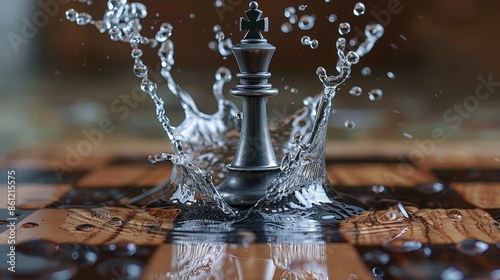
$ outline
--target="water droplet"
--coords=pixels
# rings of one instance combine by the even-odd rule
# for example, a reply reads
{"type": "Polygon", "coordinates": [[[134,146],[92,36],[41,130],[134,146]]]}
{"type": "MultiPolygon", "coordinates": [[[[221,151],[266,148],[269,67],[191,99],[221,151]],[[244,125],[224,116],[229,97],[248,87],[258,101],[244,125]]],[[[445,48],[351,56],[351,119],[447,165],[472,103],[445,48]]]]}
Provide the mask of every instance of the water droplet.
{"type": "Polygon", "coordinates": [[[338,31],[340,35],[344,35],[348,34],[351,30],[351,27],[349,23],[345,22],[339,24],[338,31]]]}
{"type": "Polygon", "coordinates": [[[157,89],[157,85],[149,80],[143,80],[141,83],[141,90],[149,94],[151,94],[155,93],[157,89]]]}
{"type": "Polygon", "coordinates": [[[133,50],[132,48],[131,56],[132,58],[137,59],[141,57],[142,57],[143,53],[143,51],[142,50],[138,48],[134,48],[133,50]]]}
{"type": "Polygon", "coordinates": [[[355,16],[359,16],[364,14],[366,10],[366,8],[364,4],[365,3],[359,2],[357,3],[356,3],[353,9],[353,12],[355,16]]]}
{"type": "Polygon", "coordinates": [[[454,267],[449,267],[447,268],[441,272],[441,276],[440,274],[442,280],[460,280],[464,279],[464,275],[463,272],[454,267]]]}
{"type": "Polygon", "coordinates": [[[316,71],[316,74],[321,78],[325,78],[327,77],[327,73],[325,68],[321,67],[318,67],[316,71]]]}
{"type": "Polygon", "coordinates": [[[385,274],[383,270],[382,269],[378,267],[374,267],[372,270],[372,273],[374,277],[374,279],[378,280],[382,280],[383,279],[385,274]]]}
{"type": "Polygon", "coordinates": [[[155,40],[161,43],[162,43],[169,39],[173,32],[173,28],[171,24],[167,23],[163,23],[160,27],[160,30],[156,33],[155,38],[155,40]]]}
{"type": "Polygon", "coordinates": [[[349,45],[353,47],[357,45],[358,44],[358,40],[355,38],[353,38],[349,40],[349,45]]]}
{"type": "Polygon", "coordinates": [[[346,46],[346,39],[342,37],[341,37],[339,38],[338,38],[336,42],[336,46],[337,50],[344,51],[346,46]]]}
{"type": "Polygon", "coordinates": [[[471,239],[466,239],[456,245],[457,250],[463,254],[465,255],[472,256],[480,255],[481,254],[488,250],[489,246],[488,244],[482,241],[471,239]]]}
{"type": "Polygon", "coordinates": [[[92,18],[92,16],[87,13],[83,12],[82,13],[78,13],[76,16],[76,23],[79,25],[85,25],[91,22],[92,18]]]}
{"type": "Polygon", "coordinates": [[[117,242],[119,243],[114,243],[106,245],[106,250],[107,250],[114,253],[115,255],[124,257],[126,256],[130,256],[134,255],[137,251],[137,246],[135,243],[129,242],[117,242]]]}
{"type": "Polygon", "coordinates": [[[74,9],[70,9],[66,11],[65,15],[68,21],[73,22],[75,22],[77,18],[78,12],[77,13],[74,9]]]}
{"type": "Polygon", "coordinates": [[[337,16],[334,14],[330,14],[328,17],[328,21],[331,23],[333,23],[337,20],[337,16]]]}
{"type": "Polygon", "coordinates": [[[350,89],[349,94],[353,96],[360,96],[362,93],[362,88],[358,86],[355,86],[350,89]]]}
{"type": "Polygon", "coordinates": [[[223,0],[215,0],[214,5],[216,8],[220,8],[224,7],[225,3],[223,0]]]}
{"type": "Polygon", "coordinates": [[[400,238],[397,238],[383,244],[383,247],[393,252],[410,252],[418,250],[422,247],[422,243],[418,241],[413,240],[409,240],[400,238]]]}
{"type": "Polygon", "coordinates": [[[368,24],[365,28],[365,35],[368,37],[375,37],[379,38],[383,35],[384,31],[384,27],[381,24],[377,23],[370,23],[372,24],[368,24]]]}
{"type": "Polygon", "coordinates": [[[299,90],[298,92],[298,89],[292,87],[290,90],[291,93],[294,94],[298,94],[299,90]]]}
{"type": "Polygon", "coordinates": [[[306,5],[301,5],[297,8],[301,11],[305,11],[306,10],[308,6],[306,5]]]}
{"type": "Polygon", "coordinates": [[[390,258],[391,258],[389,254],[380,250],[376,250],[368,252],[364,254],[363,255],[363,259],[368,262],[375,265],[383,265],[387,264],[390,260],[390,258]]]}
{"type": "Polygon", "coordinates": [[[144,78],[147,75],[148,71],[148,67],[145,65],[139,62],[139,63],[134,64],[133,71],[136,76],[140,78],[144,78]]]}
{"type": "Polygon", "coordinates": [[[26,228],[34,228],[39,226],[39,224],[34,222],[27,222],[21,225],[23,226],[21,227],[26,228]]]}
{"type": "Polygon", "coordinates": [[[416,186],[415,187],[417,191],[423,194],[434,194],[442,191],[446,188],[445,187],[442,183],[438,182],[429,182],[431,183],[427,183],[419,184],[416,186]]]}
{"type": "Polygon", "coordinates": [[[356,64],[360,61],[360,57],[358,53],[353,51],[349,51],[347,55],[346,56],[348,62],[352,64],[356,64]]]}
{"type": "Polygon", "coordinates": [[[301,39],[301,44],[304,45],[309,45],[311,40],[312,39],[308,36],[303,36],[301,39]]]}
{"type": "Polygon", "coordinates": [[[217,81],[221,81],[227,82],[231,81],[232,77],[231,71],[226,67],[219,67],[216,72],[215,77],[217,81]]]}
{"type": "Polygon", "coordinates": [[[461,213],[458,209],[450,209],[452,210],[448,210],[447,215],[450,219],[457,221],[463,220],[462,219],[463,217],[461,213]]]}
{"type": "Polygon", "coordinates": [[[413,139],[413,136],[410,134],[405,132],[404,134],[403,132],[403,135],[404,137],[409,139],[413,139]]]}
{"type": "Polygon", "coordinates": [[[367,77],[370,76],[372,73],[372,71],[370,67],[363,67],[361,70],[362,77],[363,76],[367,77]]]}
{"type": "Polygon", "coordinates": [[[396,80],[396,76],[393,72],[389,71],[388,73],[387,71],[387,77],[394,80],[395,78],[396,80]]]}
{"type": "Polygon", "coordinates": [[[313,49],[317,49],[319,45],[319,41],[315,39],[313,39],[312,41],[311,39],[310,47],[313,49]]]}
{"type": "Polygon", "coordinates": [[[355,122],[351,120],[346,120],[344,124],[345,127],[351,129],[355,128],[355,122]]]}
{"type": "Polygon", "coordinates": [[[284,33],[290,33],[293,29],[293,25],[288,22],[286,22],[281,25],[281,31],[284,33]]]}
{"type": "Polygon", "coordinates": [[[298,23],[298,27],[302,30],[309,30],[313,28],[315,24],[315,17],[310,15],[302,15],[299,20],[298,23]]]}
{"type": "Polygon", "coordinates": [[[149,162],[153,164],[157,163],[157,161],[154,155],[149,155],[148,158],[149,162]]]}
{"type": "Polygon", "coordinates": [[[194,19],[196,16],[196,14],[192,13],[189,15],[190,19],[194,19]]]}
{"type": "Polygon", "coordinates": [[[82,224],[75,227],[75,229],[79,231],[83,231],[87,232],[92,231],[94,230],[95,226],[91,224],[82,224]]]}
{"type": "Polygon", "coordinates": [[[382,99],[383,95],[383,94],[382,90],[378,89],[372,89],[369,93],[369,99],[372,101],[377,101],[382,99]]]}
{"type": "Polygon", "coordinates": [[[110,29],[109,29],[108,33],[110,37],[111,40],[115,41],[119,41],[123,39],[123,35],[122,31],[115,26],[110,29]]]}
{"type": "Polygon", "coordinates": [[[387,191],[385,187],[386,186],[380,185],[375,185],[371,187],[371,191],[376,194],[381,194],[386,192],[387,191]]]}
{"type": "Polygon", "coordinates": [[[406,37],[402,34],[400,34],[400,38],[404,41],[408,41],[407,37],[406,37]]]}
{"type": "Polygon", "coordinates": [[[284,9],[284,15],[286,18],[290,18],[292,16],[296,14],[296,11],[294,7],[289,6],[284,9]]]}
{"type": "Polygon", "coordinates": [[[296,24],[298,21],[298,17],[297,15],[293,15],[288,18],[289,22],[289,23],[294,24],[296,24]]]}
{"type": "Polygon", "coordinates": [[[108,223],[109,225],[114,226],[119,226],[123,225],[123,221],[118,217],[112,217],[110,221],[108,223]]]}

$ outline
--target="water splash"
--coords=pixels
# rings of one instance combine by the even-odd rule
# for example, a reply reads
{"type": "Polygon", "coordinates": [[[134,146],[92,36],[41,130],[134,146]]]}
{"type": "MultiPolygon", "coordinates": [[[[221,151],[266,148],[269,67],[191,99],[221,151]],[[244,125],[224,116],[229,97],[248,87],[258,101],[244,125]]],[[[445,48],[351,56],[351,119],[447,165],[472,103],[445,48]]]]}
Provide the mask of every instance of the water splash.
{"type": "MultiPolygon", "coordinates": [[[[370,24],[365,28],[366,40],[354,51],[346,52],[346,40],[342,37],[337,40],[336,47],[338,75],[329,76],[323,67],[319,67],[316,73],[324,89],[322,94],[304,99],[304,108],[270,125],[270,134],[278,157],[282,157],[280,173],[268,187],[266,195],[247,213],[231,208],[218,193],[216,186],[225,178],[226,171],[225,162],[230,161],[238,141],[240,121],[238,106],[224,97],[224,85],[233,79],[229,69],[222,67],[216,71],[213,93],[219,107],[214,114],[205,114],[198,109],[192,96],[177,84],[171,71],[174,66],[174,45],[171,39],[174,27],[168,23],[163,23],[152,39],[141,34],[141,20],[147,16],[146,6],[138,2],[130,3],[125,0],[109,0],[103,20],[95,20],[91,15],[71,9],[66,12],[67,19],[80,25],[92,24],[102,33],[107,33],[111,40],[124,42],[131,46],[131,56],[134,62],[133,72],[141,81],[141,90],[148,94],[155,105],[157,119],[170,140],[173,153],[159,153],[149,158],[152,163],[171,161],[175,166],[168,181],[130,200],[133,205],[155,207],[175,207],[181,209],[185,221],[200,219],[217,220],[235,219],[261,213],[268,218],[277,212],[306,213],[329,223],[342,220],[364,210],[361,204],[334,191],[327,179],[325,157],[325,147],[327,126],[332,110],[332,101],[336,94],[336,88],[350,77],[352,65],[357,64],[362,56],[368,53],[383,33],[383,27],[378,24],[370,24]],[[149,68],[141,59],[144,46],[158,49],[157,53],[161,64],[161,75],[166,81],[170,93],[178,99],[185,113],[185,119],[179,126],[173,126],[167,116],[163,100],[158,94],[157,84],[149,78],[149,68]]],[[[226,38],[220,27],[214,26],[219,54],[224,57],[230,56],[231,40],[226,38]]],[[[285,17],[294,25],[292,18],[297,17],[293,6],[285,9],[285,17]]],[[[350,27],[349,23],[342,23],[341,34],[348,34],[350,27]]],[[[308,45],[315,49],[318,44],[309,39],[308,45]]],[[[307,28],[314,26],[314,21],[307,28]]]]}

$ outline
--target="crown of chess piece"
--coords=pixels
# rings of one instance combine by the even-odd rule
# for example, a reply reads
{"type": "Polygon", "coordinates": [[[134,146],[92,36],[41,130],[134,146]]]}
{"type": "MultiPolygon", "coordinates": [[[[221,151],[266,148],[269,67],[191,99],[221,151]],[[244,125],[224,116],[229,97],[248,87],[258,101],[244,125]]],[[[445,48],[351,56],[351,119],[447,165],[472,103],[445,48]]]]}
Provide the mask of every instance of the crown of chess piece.
{"type": "Polygon", "coordinates": [[[247,19],[240,17],[240,31],[248,30],[245,36],[240,43],[233,46],[232,51],[237,61],[240,71],[237,75],[241,82],[229,91],[233,96],[242,97],[242,122],[239,141],[233,161],[227,166],[228,172],[226,179],[218,186],[220,194],[228,204],[238,207],[249,207],[254,205],[258,200],[264,196],[268,185],[278,175],[280,168],[272,145],[267,121],[266,98],[278,94],[278,90],[271,85],[268,81],[272,74],[268,71],[270,63],[276,47],[268,43],[266,39],[262,36],[261,31],[268,31],[269,25],[268,18],[262,18],[263,11],[259,10],[257,1],[252,1],[249,5],[250,9],[245,12],[247,19]]]}

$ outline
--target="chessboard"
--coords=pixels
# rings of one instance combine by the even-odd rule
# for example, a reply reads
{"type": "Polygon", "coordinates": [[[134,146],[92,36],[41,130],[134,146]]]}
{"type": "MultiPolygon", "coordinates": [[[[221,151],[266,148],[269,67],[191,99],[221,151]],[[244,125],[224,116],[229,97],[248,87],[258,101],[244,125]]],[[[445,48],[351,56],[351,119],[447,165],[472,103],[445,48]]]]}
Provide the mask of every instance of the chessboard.
{"type": "Polygon", "coordinates": [[[71,157],[61,145],[49,145],[13,152],[1,160],[0,223],[0,279],[351,279],[500,279],[500,161],[491,154],[499,148],[497,144],[449,143],[426,154],[412,143],[388,142],[328,142],[327,155],[327,169],[329,178],[335,190],[358,198],[377,208],[347,219],[316,241],[295,242],[292,237],[274,242],[252,242],[251,233],[243,232],[239,238],[246,242],[220,242],[202,234],[176,242],[169,236],[179,213],[177,209],[135,208],[127,205],[127,200],[166,181],[173,167],[167,163],[152,165],[146,157],[160,151],[163,145],[146,143],[140,147],[117,145],[96,148],[90,156],[71,157]]]}

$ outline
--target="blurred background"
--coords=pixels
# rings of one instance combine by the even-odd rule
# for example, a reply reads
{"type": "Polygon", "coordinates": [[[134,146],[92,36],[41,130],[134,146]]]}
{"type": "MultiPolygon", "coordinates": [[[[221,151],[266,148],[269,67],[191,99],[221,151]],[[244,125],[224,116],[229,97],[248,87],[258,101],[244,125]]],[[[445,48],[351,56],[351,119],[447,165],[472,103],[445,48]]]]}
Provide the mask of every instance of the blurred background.
{"type": "MultiPolygon", "coordinates": [[[[329,138],[339,140],[391,140],[412,141],[432,138],[432,131],[437,128],[444,130],[450,141],[496,141],[500,136],[499,111],[500,99],[500,33],[499,0],[390,0],[364,1],[366,12],[361,16],[354,16],[353,7],[359,1],[304,1],[281,0],[277,1],[260,1],[260,7],[271,20],[270,31],[264,36],[278,48],[270,67],[272,84],[280,90],[280,94],[270,99],[268,105],[269,119],[275,120],[301,107],[304,98],[318,94],[322,87],[315,74],[317,66],[324,66],[330,75],[335,74],[336,53],[335,48],[339,23],[350,22],[352,29],[346,39],[361,38],[358,32],[371,22],[380,22],[385,28],[385,33],[371,52],[353,67],[352,77],[339,90],[334,102],[337,112],[331,119],[329,138]],[[286,7],[295,7],[297,17],[311,16],[315,19],[304,30],[284,16],[286,7]],[[303,35],[319,40],[319,47],[315,49],[301,44],[303,35]],[[383,99],[371,102],[367,93],[372,89],[382,89],[383,99]],[[348,94],[353,85],[361,87],[364,93],[357,97],[348,94]],[[345,128],[345,122],[350,120],[355,123],[355,128],[345,128]]],[[[93,4],[61,0],[31,1],[3,0],[0,14],[0,157],[13,151],[47,143],[74,143],[85,138],[83,131],[98,128],[101,120],[109,118],[114,128],[113,132],[104,136],[103,143],[118,141],[140,146],[144,139],[163,139],[168,147],[168,141],[156,119],[152,102],[147,97],[139,102],[127,103],[127,96],[140,96],[138,88],[140,81],[132,72],[133,62],[128,44],[112,41],[93,26],[80,26],[66,20],[64,13],[70,8],[88,12],[96,19],[102,19],[106,4],[105,0],[95,0],[93,4]]],[[[208,46],[215,40],[214,25],[220,25],[226,36],[237,43],[244,34],[238,31],[238,19],[248,7],[248,1],[234,0],[150,0],[142,2],[148,6],[148,17],[143,21],[144,34],[153,37],[161,24],[166,21],[174,25],[175,67],[172,72],[179,85],[193,95],[203,112],[212,113],[217,107],[211,91],[215,71],[221,66],[229,67],[234,77],[238,69],[233,57],[224,58],[208,46]]],[[[166,83],[156,79],[165,100],[168,115],[176,125],[184,118],[183,113],[175,98],[166,89],[166,83]]],[[[160,64],[155,51],[144,47],[144,61],[154,69],[160,64]]],[[[226,92],[238,81],[234,79],[226,88],[226,92]]]]}

